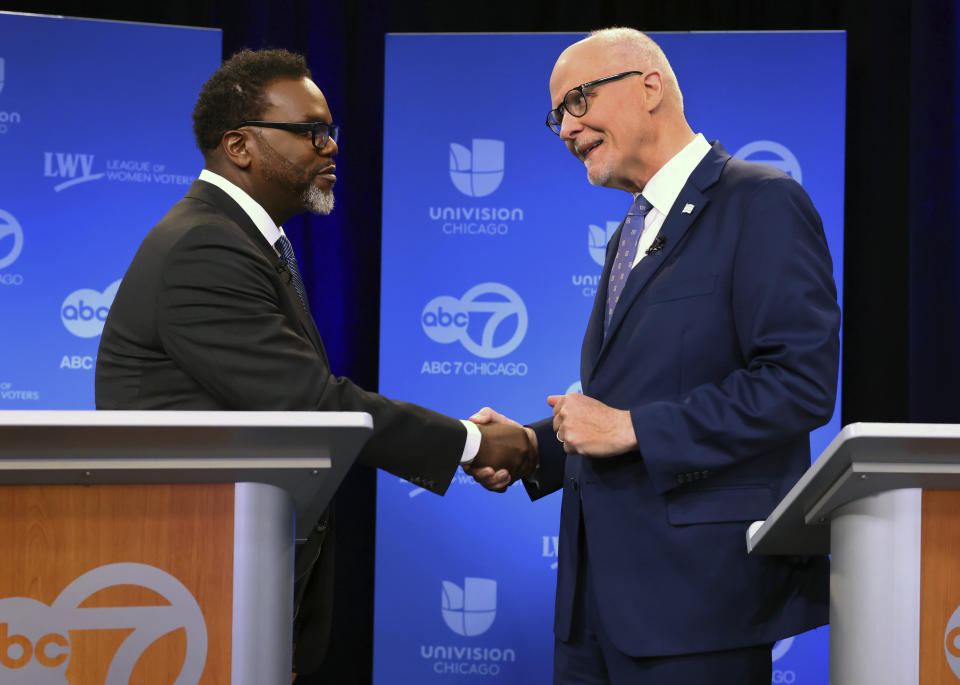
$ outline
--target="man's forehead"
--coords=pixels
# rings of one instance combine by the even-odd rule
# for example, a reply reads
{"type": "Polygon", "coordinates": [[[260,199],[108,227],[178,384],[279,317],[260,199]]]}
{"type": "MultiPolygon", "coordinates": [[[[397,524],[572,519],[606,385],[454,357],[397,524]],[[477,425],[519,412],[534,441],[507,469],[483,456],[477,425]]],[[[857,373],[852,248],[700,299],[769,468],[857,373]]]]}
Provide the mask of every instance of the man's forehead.
{"type": "Polygon", "coordinates": [[[560,96],[568,90],[583,83],[616,73],[619,60],[616,52],[607,44],[594,38],[589,38],[569,46],[559,57],[552,72],[549,85],[552,97],[560,96]]]}
{"type": "Polygon", "coordinates": [[[330,115],[328,106],[323,94],[313,81],[308,78],[301,79],[279,79],[268,84],[264,91],[268,104],[267,111],[287,117],[289,121],[294,121],[323,119],[329,120],[330,115]]]}

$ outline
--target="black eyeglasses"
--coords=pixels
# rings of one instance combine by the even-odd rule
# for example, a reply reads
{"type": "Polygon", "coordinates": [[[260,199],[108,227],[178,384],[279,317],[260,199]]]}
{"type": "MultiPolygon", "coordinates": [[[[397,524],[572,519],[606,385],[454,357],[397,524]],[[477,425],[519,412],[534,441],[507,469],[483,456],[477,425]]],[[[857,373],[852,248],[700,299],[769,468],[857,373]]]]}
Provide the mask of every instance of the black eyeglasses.
{"type": "Polygon", "coordinates": [[[566,93],[560,105],[556,108],[549,111],[546,120],[546,124],[555,134],[560,135],[564,111],[576,117],[585,116],[587,109],[587,101],[584,93],[584,89],[608,82],[618,80],[630,75],[642,75],[643,71],[626,71],[584,83],[573,88],[566,93]]]}
{"type": "Polygon", "coordinates": [[[255,121],[246,121],[234,127],[239,128],[246,126],[280,129],[300,134],[311,134],[313,146],[320,151],[326,146],[328,140],[332,138],[334,142],[338,142],[341,128],[339,125],[329,124],[322,122],[294,123],[255,121]]]}

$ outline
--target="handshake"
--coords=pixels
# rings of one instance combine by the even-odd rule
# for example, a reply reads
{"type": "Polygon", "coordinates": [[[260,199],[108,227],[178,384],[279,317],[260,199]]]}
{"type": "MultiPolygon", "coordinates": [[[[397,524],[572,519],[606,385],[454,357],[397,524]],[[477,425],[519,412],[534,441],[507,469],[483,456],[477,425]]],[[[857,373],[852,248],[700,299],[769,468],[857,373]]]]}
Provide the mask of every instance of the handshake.
{"type": "Polygon", "coordinates": [[[531,474],[538,465],[537,438],[532,430],[497,413],[489,407],[485,407],[469,418],[479,427],[481,435],[480,447],[473,461],[463,466],[463,470],[474,478],[487,489],[503,493],[510,484],[531,474]]]}
{"type": "MultiPolygon", "coordinates": [[[[569,393],[565,395],[551,395],[546,400],[553,410],[552,428],[565,453],[596,459],[611,457],[637,449],[637,440],[630,412],[612,407],[581,393],[569,393]]],[[[539,464],[539,451],[535,432],[486,406],[470,418],[481,430],[481,446],[473,462],[463,467],[465,472],[473,477],[487,489],[502,492],[516,480],[528,477],[539,464]]]]}

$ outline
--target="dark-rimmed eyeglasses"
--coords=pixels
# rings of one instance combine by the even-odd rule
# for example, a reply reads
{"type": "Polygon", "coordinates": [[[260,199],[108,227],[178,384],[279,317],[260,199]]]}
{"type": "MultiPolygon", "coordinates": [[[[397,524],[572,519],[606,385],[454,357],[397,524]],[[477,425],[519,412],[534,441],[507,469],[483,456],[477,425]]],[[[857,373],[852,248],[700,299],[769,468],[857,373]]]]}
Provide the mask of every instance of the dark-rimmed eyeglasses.
{"type": "Polygon", "coordinates": [[[238,124],[235,128],[248,126],[279,129],[301,134],[311,134],[313,147],[321,151],[326,145],[328,140],[332,138],[334,142],[338,142],[341,126],[322,122],[293,123],[257,121],[248,121],[238,124]]]}
{"type": "Polygon", "coordinates": [[[546,124],[556,135],[560,135],[563,117],[565,112],[579,118],[585,115],[587,111],[587,100],[584,93],[584,89],[596,86],[600,84],[618,80],[630,75],[643,75],[642,71],[633,70],[615,74],[581,84],[569,90],[558,107],[549,111],[546,120],[546,124]]]}

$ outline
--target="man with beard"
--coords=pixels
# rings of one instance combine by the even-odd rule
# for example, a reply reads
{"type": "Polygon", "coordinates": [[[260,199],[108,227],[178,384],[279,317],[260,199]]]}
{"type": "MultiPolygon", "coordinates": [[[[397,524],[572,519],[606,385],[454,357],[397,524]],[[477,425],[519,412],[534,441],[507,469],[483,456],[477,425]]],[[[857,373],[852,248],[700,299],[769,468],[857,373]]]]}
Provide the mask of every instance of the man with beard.
{"type": "MultiPolygon", "coordinates": [[[[282,50],[242,51],[224,63],[202,88],[193,115],[195,136],[205,160],[204,170],[188,192],[147,235],[123,279],[104,326],[96,366],[96,405],[100,409],[367,411],[373,416],[375,430],[357,460],[389,471],[442,495],[462,462],[506,469],[520,477],[531,471],[534,455],[523,430],[513,426],[494,425],[477,427],[415,405],[399,402],[363,390],[347,379],[333,376],[310,310],[292,248],[280,225],[305,210],[324,215],[332,212],[338,128],[302,57],[282,50]]],[[[330,630],[331,584],[329,545],[322,544],[327,525],[321,525],[298,561],[298,596],[303,598],[297,618],[297,667],[300,672],[312,672],[322,660],[330,630]],[[312,562],[324,573],[310,575],[312,562]]]]}

